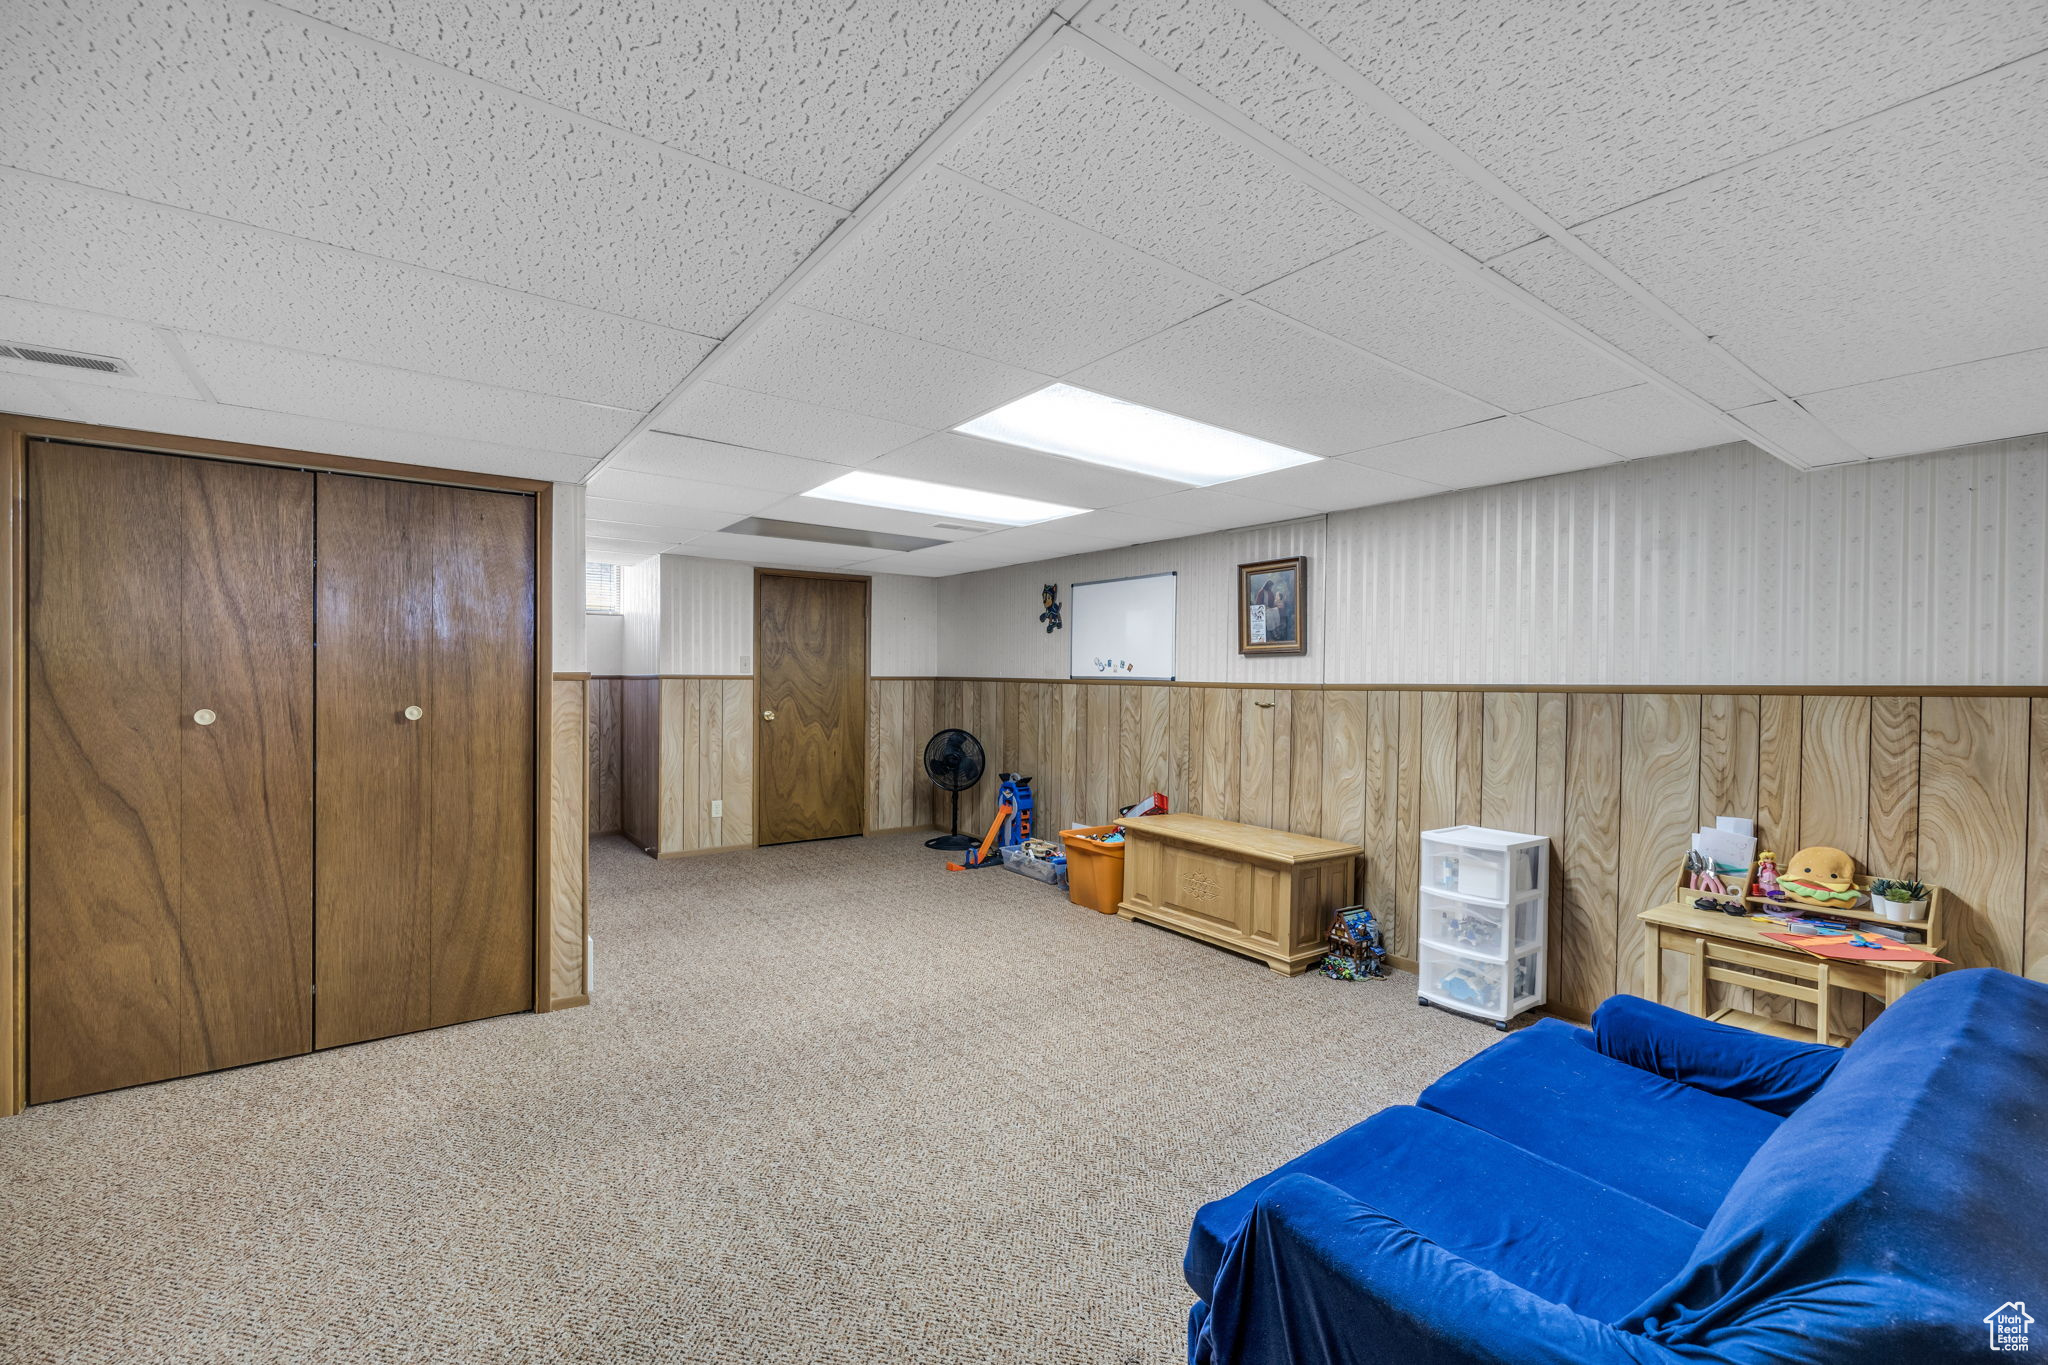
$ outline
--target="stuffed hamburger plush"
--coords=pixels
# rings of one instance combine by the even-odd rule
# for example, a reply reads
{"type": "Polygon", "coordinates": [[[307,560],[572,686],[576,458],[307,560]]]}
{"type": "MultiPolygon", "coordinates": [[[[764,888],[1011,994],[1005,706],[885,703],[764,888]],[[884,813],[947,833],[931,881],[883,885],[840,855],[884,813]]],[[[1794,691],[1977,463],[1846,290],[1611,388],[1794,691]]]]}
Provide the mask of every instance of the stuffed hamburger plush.
{"type": "Polygon", "coordinates": [[[1820,908],[1852,908],[1863,902],[1864,894],[1855,887],[1853,861],[1845,851],[1827,846],[1815,846],[1800,850],[1778,872],[1778,882],[1788,899],[1804,905],[1820,908]]]}

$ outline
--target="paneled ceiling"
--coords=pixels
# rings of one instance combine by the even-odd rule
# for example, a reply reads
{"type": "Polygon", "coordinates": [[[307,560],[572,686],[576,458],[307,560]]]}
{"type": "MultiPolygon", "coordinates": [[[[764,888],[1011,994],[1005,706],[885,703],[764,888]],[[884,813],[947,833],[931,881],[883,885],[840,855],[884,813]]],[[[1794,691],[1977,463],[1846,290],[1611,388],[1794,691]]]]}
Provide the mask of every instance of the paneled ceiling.
{"type": "Polygon", "coordinates": [[[1424,0],[783,0],[775,5],[665,6],[646,0],[12,0],[0,10],[0,338],[122,358],[123,376],[0,359],[0,408],[101,423],[588,483],[592,553],[625,560],[665,551],[810,567],[934,575],[1306,515],[1748,439],[1805,468],[2048,430],[2048,18],[2040,0],[1563,1],[1491,6],[1424,0]],[[1058,378],[1329,458],[1205,489],[992,444],[948,429],[1058,378]],[[852,467],[1083,506],[1087,514],[1011,531],[804,496],[852,467]],[[942,540],[912,552],[734,534],[724,528],[755,516],[942,540]]]}

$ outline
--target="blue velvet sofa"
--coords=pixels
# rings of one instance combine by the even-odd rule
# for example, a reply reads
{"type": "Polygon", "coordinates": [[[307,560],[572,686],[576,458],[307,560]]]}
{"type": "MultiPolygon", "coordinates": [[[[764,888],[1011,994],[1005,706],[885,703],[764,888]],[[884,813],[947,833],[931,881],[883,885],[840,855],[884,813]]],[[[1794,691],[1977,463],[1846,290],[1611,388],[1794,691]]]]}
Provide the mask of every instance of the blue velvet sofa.
{"type": "Polygon", "coordinates": [[[1434,1362],[1665,1362],[1941,1362],[1985,1359],[1988,1315],[2013,1300],[2048,1307],[2048,986],[1993,970],[1965,970],[1928,982],[1885,1011],[1847,1051],[1787,1042],[1708,1022],[1626,995],[1604,1003],[1589,1030],[1547,1019],[1512,1035],[1441,1078],[1412,1105],[1388,1108],[1197,1213],[1185,1260],[1186,1278],[1200,1299],[1190,1316],[1189,1351],[1195,1365],[1350,1365],[1434,1362]]]}

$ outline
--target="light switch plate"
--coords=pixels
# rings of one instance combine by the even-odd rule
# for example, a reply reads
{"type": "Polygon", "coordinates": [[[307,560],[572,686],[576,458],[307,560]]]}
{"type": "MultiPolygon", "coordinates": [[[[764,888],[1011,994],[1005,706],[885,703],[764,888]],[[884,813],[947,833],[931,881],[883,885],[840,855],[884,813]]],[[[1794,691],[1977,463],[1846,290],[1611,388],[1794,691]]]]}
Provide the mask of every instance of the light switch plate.
{"type": "Polygon", "coordinates": [[[723,812],[723,801],[720,799],[715,799],[710,802],[711,809],[710,813],[712,818],[717,819],[722,818],[723,812]]]}

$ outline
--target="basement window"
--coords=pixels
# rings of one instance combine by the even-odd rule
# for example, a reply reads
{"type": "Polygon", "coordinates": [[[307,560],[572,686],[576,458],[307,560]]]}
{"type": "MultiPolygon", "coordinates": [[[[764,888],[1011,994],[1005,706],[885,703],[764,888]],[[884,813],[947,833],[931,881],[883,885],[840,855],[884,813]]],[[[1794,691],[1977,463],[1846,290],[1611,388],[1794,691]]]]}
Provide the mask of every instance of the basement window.
{"type": "Polygon", "coordinates": [[[619,565],[592,561],[586,564],[586,613],[616,615],[620,614],[620,598],[619,565]]]}

